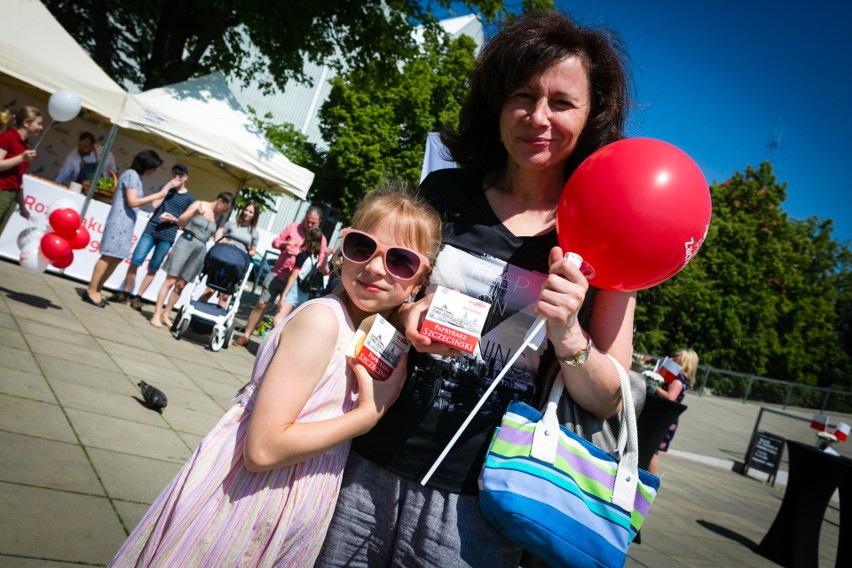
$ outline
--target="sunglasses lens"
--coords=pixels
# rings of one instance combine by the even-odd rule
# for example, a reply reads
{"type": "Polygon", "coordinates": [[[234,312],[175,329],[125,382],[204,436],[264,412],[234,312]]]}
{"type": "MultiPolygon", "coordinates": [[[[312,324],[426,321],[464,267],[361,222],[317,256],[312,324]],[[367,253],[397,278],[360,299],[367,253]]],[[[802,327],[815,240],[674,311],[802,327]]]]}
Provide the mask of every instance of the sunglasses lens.
{"type": "Polygon", "coordinates": [[[346,235],[343,244],[343,254],[352,261],[358,263],[362,263],[367,261],[372,257],[376,250],[377,244],[373,239],[366,235],[352,232],[346,235]]]}
{"type": "Polygon", "coordinates": [[[396,247],[388,249],[386,256],[386,265],[389,272],[394,276],[403,280],[407,280],[415,276],[420,267],[421,261],[415,254],[406,249],[396,247]]]}

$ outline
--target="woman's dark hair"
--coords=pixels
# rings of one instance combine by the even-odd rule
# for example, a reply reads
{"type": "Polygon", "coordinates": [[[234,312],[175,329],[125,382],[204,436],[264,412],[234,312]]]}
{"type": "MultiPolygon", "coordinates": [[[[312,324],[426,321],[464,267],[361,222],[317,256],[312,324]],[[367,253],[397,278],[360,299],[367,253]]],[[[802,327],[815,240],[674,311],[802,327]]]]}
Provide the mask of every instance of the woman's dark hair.
{"type": "Polygon", "coordinates": [[[140,152],[134,157],[131,165],[131,169],[135,170],[141,177],[146,171],[155,170],[163,164],[162,160],[156,152],[152,150],[145,150],[140,152]]]}
{"type": "Polygon", "coordinates": [[[569,56],[578,56],[584,61],[591,89],[591,107],[588,119],[573,153],[566,164],[566,178],[590,154],[604,145],[622,138],[631,102],[629,85],[630,73],[626,61],[626,52],[618,35],[610,30],[595,30],[578,25],[567,16],[557,11],[540,11],[516,18],[486,44],[480,53],[471,80],[471,88],[460,112],[458,131],[444,130],[440,137],[454,160],[461,166],[482,176],[501,171],[507,162],[507,152],[499,137],[499,116],[504,103],[510,94],[536,76],[569,56]]]}
{"type": "Polygon", "coordinates": [[[260,207],[258,203],[253,201],[245,203],[243,207],[239,210],[237,218],[237,225],[241,224],[242,220],[242,215],[245,210],[250,206],[254,207],[254,213],[250,222],[249,225],[252,231],[255,230],[259,220],[260,212],[260,207]]]}
{"type": "Polygon", "coordinates": [[[314,256],[318,255],[321,249],[321,244],[323,235],[319,228],[314,227],[308,231],[304,242],[304,247],[309,256],[314,256]]]}
{"type": "Polygon", "coordinates": [[[233,204],[235,199],[233,193],[225,191],[217,195],[217,199],[222,201],[224,203],[229,206],[233,204]]]}

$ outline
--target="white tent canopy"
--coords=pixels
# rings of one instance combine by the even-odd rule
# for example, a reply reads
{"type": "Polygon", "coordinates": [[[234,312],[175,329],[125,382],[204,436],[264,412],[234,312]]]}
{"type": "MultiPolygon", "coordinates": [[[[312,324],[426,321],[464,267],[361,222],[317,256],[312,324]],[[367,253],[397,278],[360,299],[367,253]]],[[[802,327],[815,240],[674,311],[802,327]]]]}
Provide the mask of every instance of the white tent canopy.
{"type": "Polygon", "coordinates": [[[179,147],[174,152],[207,160],[239,182],[240,186],[266,187],[277,190],[282,189],[300,198],[305,197],[314,177],[312,172],[294,164],[270,143],[255,125],[229,89],[223,76],[219,72],[202,77],[129,96],[117,124],[124,128],[158,137],[167,138],[179,147]]]}
{"type": "Polygon", "coordinates": [[[0,10],[3,32],[0,36],[0,72],[50,94],[62,89],[70,89],[79,94],[83,108],[92,111],[109,120],[114,120],[119,116],[128,94],[100,68],[83,49],[61,26],[38,0],[0,0],[0,10]]]}
{"type": "Polygon", "coordinates": [[[68,89],[79,93],[86,118],[110,122],[124,128],[124,134],[141,140],[153,147],[171,152],[191,165],[195,173],[200,168],[220,181],[221,190],[233,190],[248,186],[286,192],[303,199],[313,180],[313,173],[294,164],[270,144],[259,130],[253,125],[220,76],[211,76],[134,95],[130,95],[101,69],[38,0],[0,0],[0,10],[3,32],[0,36],[0,81],[41,98],[52,94],[61,89],[68,89]]]}

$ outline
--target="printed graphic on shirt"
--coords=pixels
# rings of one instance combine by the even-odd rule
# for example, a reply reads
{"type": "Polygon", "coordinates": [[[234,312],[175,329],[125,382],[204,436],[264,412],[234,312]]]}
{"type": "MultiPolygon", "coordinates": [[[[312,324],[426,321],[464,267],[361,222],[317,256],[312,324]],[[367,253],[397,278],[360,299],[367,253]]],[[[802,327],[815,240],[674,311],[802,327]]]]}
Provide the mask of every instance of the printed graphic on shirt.
{"type": "MultiPolygon", "coordinates": [[[[419,405],[455,412],[469,412],[519,346],[526,332],[535,320],[534,305],[539,295],[545,275],[522,269],[487,255],[476,255],[447,245],[442,251],[431,279],[430,292],[440,285],[492,304],[479,343],[473,354],[464,353],[459,357],[444,358],[424,355],[417,356],[413,371],[404,387],[409,397],[419,405]]],[[[480,412],[484,416],[502,413],[509,403],[518,400],[529,401],[533,396],[537,371],[544,348],[544,344],[537,353],[529,348],[519,357],[480,412]]]]}

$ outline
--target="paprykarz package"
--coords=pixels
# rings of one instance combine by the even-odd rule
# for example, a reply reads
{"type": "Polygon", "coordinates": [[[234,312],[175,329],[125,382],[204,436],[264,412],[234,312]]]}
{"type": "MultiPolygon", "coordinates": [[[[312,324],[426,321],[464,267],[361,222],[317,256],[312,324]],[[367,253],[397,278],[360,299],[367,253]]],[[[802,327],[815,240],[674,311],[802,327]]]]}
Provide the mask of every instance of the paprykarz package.
{"type": "Polygon", "coordinates": [[[347,352],[348,357],[353,357],[358,361],[378,380],[387,380],[394,368],[398,365],[401,355],[409,350],[410,344],[403,334],[399,333],[390,323],[378,314],[374,315],[364,319],[356,332],[347,352]]]}
{"type": "Polygon", "coordinates": [[[471,297],[456,291],[439,286],[436,291],[420,332],[434,340],[451,346],[465,352],[474,353],[489,311],[491,304],[471,297]]]}

